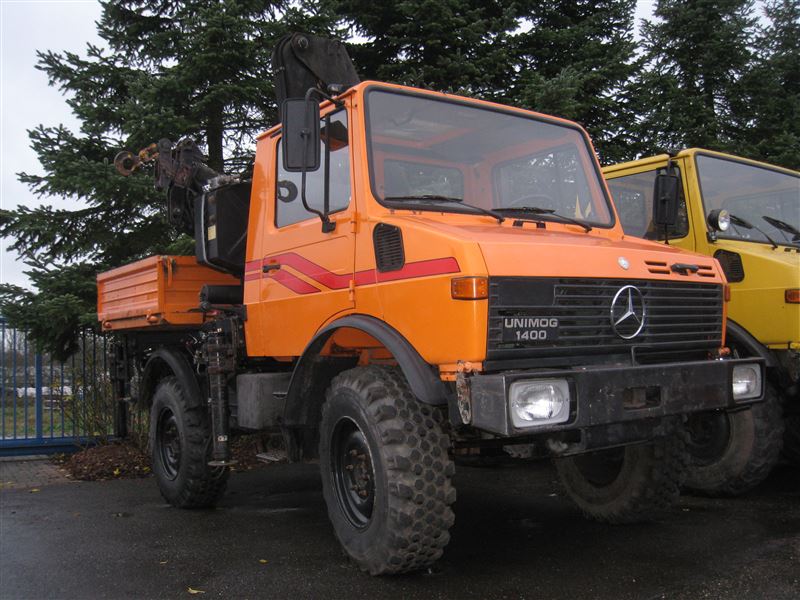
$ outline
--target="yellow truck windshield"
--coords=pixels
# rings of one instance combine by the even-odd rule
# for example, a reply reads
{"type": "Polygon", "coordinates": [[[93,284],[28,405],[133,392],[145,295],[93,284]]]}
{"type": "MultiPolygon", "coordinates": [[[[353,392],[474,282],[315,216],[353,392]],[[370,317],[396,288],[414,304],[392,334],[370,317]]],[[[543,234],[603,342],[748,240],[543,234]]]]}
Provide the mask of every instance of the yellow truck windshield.
{"type": "MultiPolygon", "coordinates": [[[[367,92],[367,129],[372,189],[377,201],[396,208],[402,200],[424,199],[443,212],[467,212],[466,204],[492,210],[537,208],[543,214],[552,213],[601,227],[613,226],[613,217],[584,133],[577,127],[515,112],[472,104],[460,99],[443,99],[427,95],[372,89],[367,92]]],[[[410,202],[408,208],[419,208],[417,202],[410,202]]]]}
{"type": "Polygon", "coordinates": [[[778,244],[793,245],[800,243],[800,176],[733,160],[698,154],[696,160],[701,191],[706,217],[712,210],[723,209],[752,227],[736,223],[738,219],[733,219],[727,231],[718,233],[718,237],[725,238],[769,243],[767,236],[778,244]]]}

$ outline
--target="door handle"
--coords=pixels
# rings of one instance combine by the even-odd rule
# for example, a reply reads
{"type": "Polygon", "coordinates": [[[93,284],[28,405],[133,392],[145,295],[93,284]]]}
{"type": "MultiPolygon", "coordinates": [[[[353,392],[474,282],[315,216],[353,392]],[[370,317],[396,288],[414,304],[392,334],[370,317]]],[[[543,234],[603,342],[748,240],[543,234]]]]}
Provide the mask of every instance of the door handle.
{"type": "Polygon", "coordinates": [[[280,263],[272,263],[270,264],[266,264],[262,266],[262,271],[263,273],[267,273],[273,270],[276,270],[281,268],[281,267],[280,263]]]}

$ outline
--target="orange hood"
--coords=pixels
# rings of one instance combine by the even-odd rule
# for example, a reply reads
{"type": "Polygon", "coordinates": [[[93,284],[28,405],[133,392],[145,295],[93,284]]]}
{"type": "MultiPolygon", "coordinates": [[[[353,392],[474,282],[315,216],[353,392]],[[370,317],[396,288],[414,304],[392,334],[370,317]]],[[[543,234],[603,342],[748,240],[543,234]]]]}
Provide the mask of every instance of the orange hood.
{"type": "Polygon", "coordinates": [[[537,229],[535,223],[525,223],[520,227],[511,226],[511,218],[501,225],[491,224],[483,225],[472,222],[448,223],[422,216],[395,216],[394,221],[404,221],[409,225],[431,229],[449,238],[478,244],[487,272],[491,276],[586,277],[677,280],[716,283],[724,282],[716,261],[712,258],[643,239],[620,235],[614,230],[596,229],[587,234],[574,226],[565,227],[548,222],[545,229],[537,229]],[[696,274],[686,270],[686,274],[673,272],[671,267],[676,264],[692,264],[701,268],[696,274]]]}

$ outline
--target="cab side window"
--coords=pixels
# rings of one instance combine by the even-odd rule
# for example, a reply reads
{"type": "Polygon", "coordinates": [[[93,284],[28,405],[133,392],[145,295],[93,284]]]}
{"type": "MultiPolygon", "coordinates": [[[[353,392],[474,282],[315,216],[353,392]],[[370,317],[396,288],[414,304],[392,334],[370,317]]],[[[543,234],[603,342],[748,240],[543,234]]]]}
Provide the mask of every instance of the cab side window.
{"type": "MultiPolygon", "coordinates": [[[[306,173],[306,201],[309,206],[320,211],[325,209],[326,190],[327,194],[328,213],[334,213],[345,209],[349,206],[351,194],[350,179],[350,159],[347,120],[347,112],[342,110],[321,119],[320,147],[321,167],[315,171],[306,173]]],[[[300,172],[289,172],[284,169],[282,157],[282,140],[277,146],[277,187],[275,197],[275,223],[277,227],[282,227],[312,218],[319,219],[317,215],[306,210],[301,199],[302,176],[300,172]]]]}
{"type": "MultiPolygon", "coordinates": [[[[616,178],[608,180],[608,185],[617,208],[623,228],[626,234],[651,240],[665,240],[663,229],[657,228],[653,223],[653,198],[655,179],[658,170],[653,170],[636,174],[616,178]]],[[[689,230],[687,208],[682,183],[679,183],[679,195],[678,218],[674,228],[670,231],[669,238],[674,239],[685,237],[689,230]]],[[[676,174],[680,177],[680,171],[675,167],[676,174]]]]}

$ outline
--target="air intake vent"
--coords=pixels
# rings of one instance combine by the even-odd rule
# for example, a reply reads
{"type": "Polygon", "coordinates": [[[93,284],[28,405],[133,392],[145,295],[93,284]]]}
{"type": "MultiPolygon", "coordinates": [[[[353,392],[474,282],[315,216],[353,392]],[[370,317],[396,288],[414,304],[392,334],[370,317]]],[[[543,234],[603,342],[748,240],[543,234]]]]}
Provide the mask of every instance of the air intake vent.
{"type": "Polygon", "coordinates": [[[723,250],[719,250],[715,252],[714,256],[720,263],[729,283],[734,283],[742,281],[745,276],[744,269],[741,257],[738,253],[723,250]]]}
{"type": "Polygon", "coordinates": [[[649,272],[655,274],[663,274],[670,275],[670,270],[666,262],[656,261],[645,261],[649,272]]]}
{"type": "Polygon", "coordinates": [[[699,268],[696,274],[701,277],[706,277],[713,278],[715,277],[715,273],[711,265],[699,265],[698,264],[699,268]]]}
{"type": "Polygon", "coordinates": [[[396,271],[402,268],[405,262],[402,234],[401,230],[397,227],[381,223],[376,226],[373,232],[374,247],[378,272],[396,271]]]}

